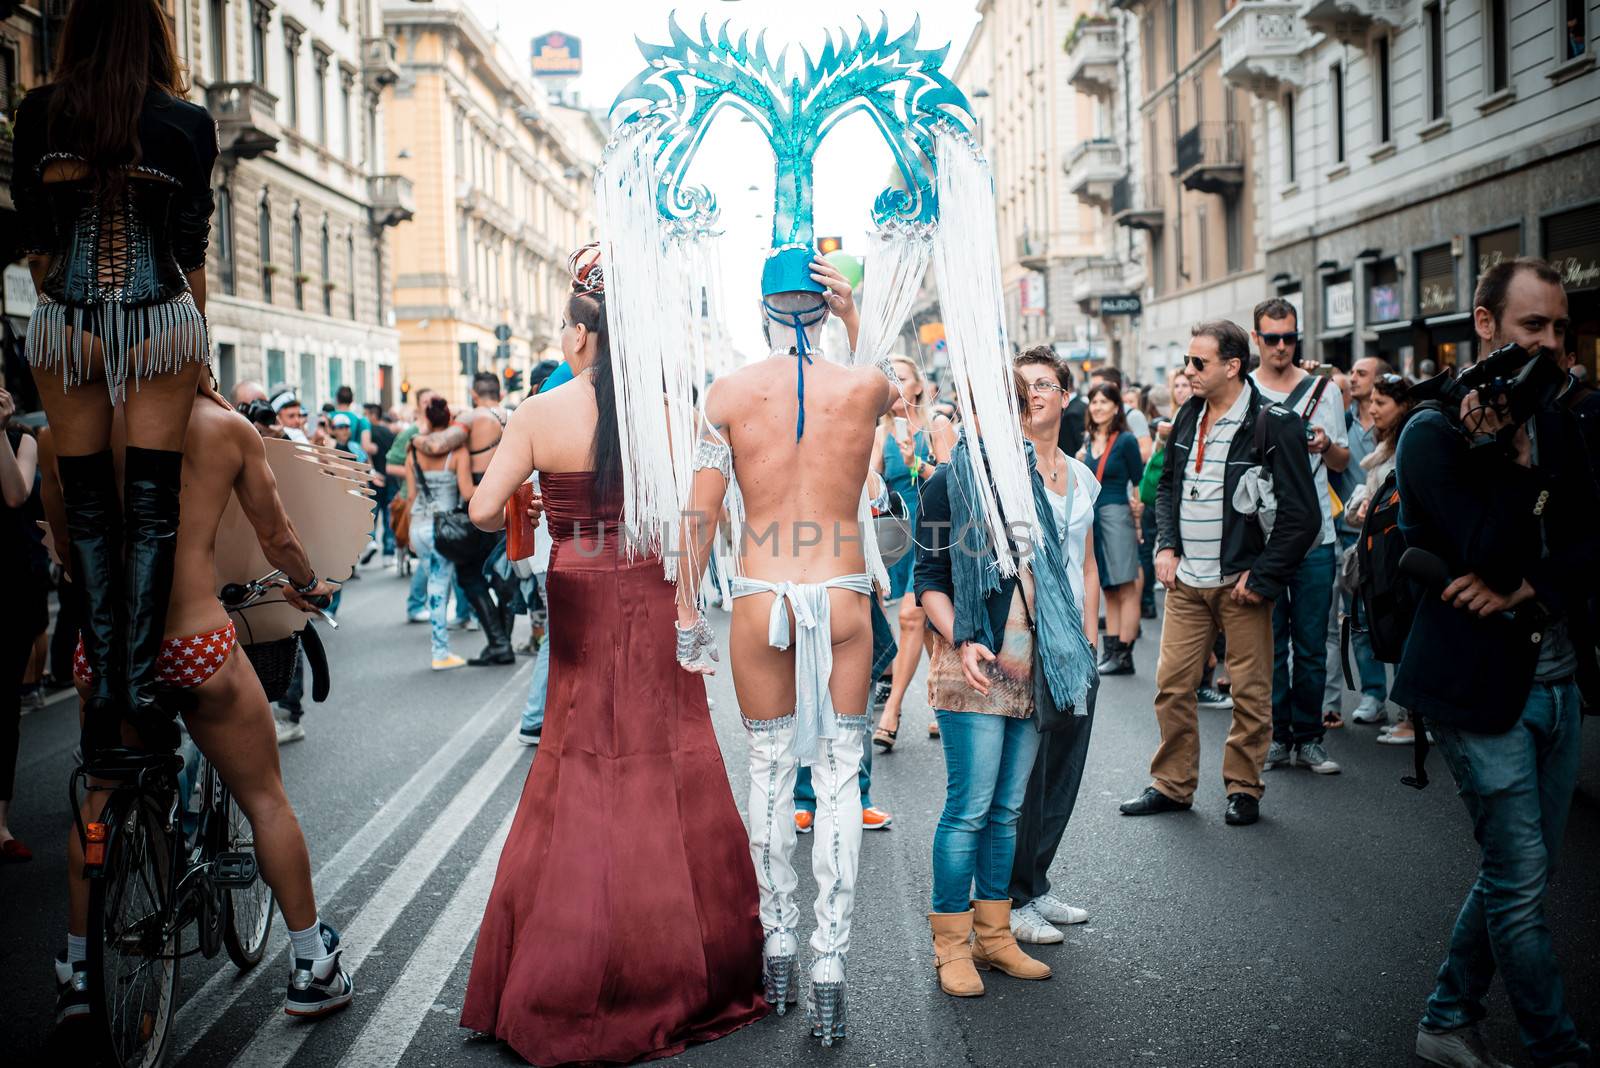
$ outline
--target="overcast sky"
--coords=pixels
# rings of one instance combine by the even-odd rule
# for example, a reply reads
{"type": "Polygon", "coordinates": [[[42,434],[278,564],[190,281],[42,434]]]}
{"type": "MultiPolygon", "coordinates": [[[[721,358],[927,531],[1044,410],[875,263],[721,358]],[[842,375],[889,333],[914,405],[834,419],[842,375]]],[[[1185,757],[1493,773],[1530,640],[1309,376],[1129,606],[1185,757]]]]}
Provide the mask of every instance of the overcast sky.
{"type": "MultiPolygon", "coordinates": [[[[951,43],[944,71],[952,73],[977,18],[974,0],[886,0],[868,4],[831,0],[687,0],[602,0],[560,5],[512,0],[472,0],[484,24],[496,28],[509,53],[526,63],[532,38],[555,29],[582,40],[584,72],[575,84],[585,106],[609,108],[618,93],[645,65],[634,38],[665,43],[668,13],[674,11],[685,30],[696,30],[703,15],[715,26],[730,20],[730,36],[748,26],[754,34],[766,28],[768,52],[775,56],[784,43],[817,51],[828,28],[848,27],[854,35],[863,16],[875,31],[885,13],[893,36],[909,28],[921,8],[921,43],[925,48],[951,43]]],[[[757,129],[724,110],[705,139],[687,176],[689,182],[709,185],[718,196],[726,234],[721,238],[728,324],[738,348],[748,356],[761,351],[758,281],[761,260],[770,244],[774,167],[771,151],[757,129]]],[[[815,156],[816,234],[843,236],[847,251],[862,251],[873,199],[888,184],[893,159],[868,117],[858,114],[838,125],[815,156]]]]}

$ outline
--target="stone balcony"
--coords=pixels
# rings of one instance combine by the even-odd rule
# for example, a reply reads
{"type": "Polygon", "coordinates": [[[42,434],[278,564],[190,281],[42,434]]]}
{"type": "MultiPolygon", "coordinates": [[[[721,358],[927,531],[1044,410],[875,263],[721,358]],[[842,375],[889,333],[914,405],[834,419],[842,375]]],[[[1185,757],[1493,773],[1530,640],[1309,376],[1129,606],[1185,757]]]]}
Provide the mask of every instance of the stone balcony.
{"type": "Polygon", "coordinates": [[[275,116],[277,97],[253,82],[213,83],[207,87],[207,106],[217,125],[219,151],[228,162],[254,158],[276,149],[281,138],[281,128],[275,116]]]}
{"type": "Polygon", "coordinates": [[[1143,188],[1125,178],[1114,186],[1111,202],[1112,219],[1117,225],[1133,229],[1141,229],[1153,232],[1162,229],[1165,223],[1161,182],[1147,179],[1143,188]]]}
{"type": "Polygon", "coordinates": [[[1298,6],[1299,16],[1310,31],[1323,33],[1348,44],[1363,44],[1375,23],[1393,29],[1400,28],[1410,13],[1413,0],[1304,0],[1298,6]]]}
{"type": "Polygon", "coordinates": [[[1069,41],[1067,52],[1067,77],[1070,85],[1077,91],[1094,96],[1112,96],[1119,85],[1118,74],[1121,51],[1120,37],[1116,23],[1085,20],[1078,25],[1069,41]]]}
{"type": "Polygon", "coordinates": [[[363,38],[361,68],[363,83],[368,91],[376,93],[398,81],[400,72],[395,41],[387,37],[376,36],[363,38]]]}
{"type": "Polygon", "coordinates": [[[1109,140],[1089,140],[1079,144],[1069,152],[1065,164],[1067,191],[1089,206],[1104,207],[1109,205],[1115,184],[1127,175],[1121,146],[1117,142],[1109,140]]]}
{"type": "Polygon", "coordinates": [[[1301,0],[1242,0],[1216,24],[1221,39],[1222,73],[1227,82],[1263,98],[1272,98],[1285,87],[1303,86],[1306,72],[1302,54],[1310,45],[1312,36],[1299,16],[1301,0]]]}
{"type": "Polygon", "coordinates": [[[1072,298],[1086,314],[1092,314],[1103,297],[1122,295],[1127,292],[1125,277],[1125,267],[1121,261],[1107,258],[1094,258],[1083,261],[1074,269],[1072,277],[1072,298]]]}
{"type": "Polygon", "coordinates": [[[401,175],[374,175],[367,178],[370,208],[374,223],[381,227],[391,227],[410,220],[415,216],[415,202],[412,179],[401,175]]]}
{"type": "Polygon", "coordinates": [[[1176,171],[1183,186],[1190,190],[1226,196],[1236,196],[1244,183],[1244,155],[1245,141],[1242,124],[1237,121],[1209,121],[1197,124],[1180,135],[1176,143],[1176,171]]]}

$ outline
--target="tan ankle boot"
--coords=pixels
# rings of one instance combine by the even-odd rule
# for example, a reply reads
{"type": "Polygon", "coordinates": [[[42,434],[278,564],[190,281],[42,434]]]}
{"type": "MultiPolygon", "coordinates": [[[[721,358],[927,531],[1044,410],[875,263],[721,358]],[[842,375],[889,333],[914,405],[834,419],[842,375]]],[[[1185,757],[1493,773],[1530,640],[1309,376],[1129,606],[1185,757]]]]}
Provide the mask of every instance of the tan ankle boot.
{"type": "Polygon", "coordinates": [[[1029,956],[1019,948],[1010,928],[1011,901],[1007,900],[993,901],[974,901],[976,941],[973,952],[973,964],[980,969],[995,968],[1015,978],[1032,980],[1047,979],[1053,973],[1049,966],[1029,956]]]}
{"type": "Polygon", "coordinates": [[[945,993],[959,997],[973,997],[984,995],[984,986],[973,965],[973,955],[970,941],[973,929],[973,912],[969,911],[949,914],[929,913],[933,936],[936,968],[941,987],[945,993]]]}

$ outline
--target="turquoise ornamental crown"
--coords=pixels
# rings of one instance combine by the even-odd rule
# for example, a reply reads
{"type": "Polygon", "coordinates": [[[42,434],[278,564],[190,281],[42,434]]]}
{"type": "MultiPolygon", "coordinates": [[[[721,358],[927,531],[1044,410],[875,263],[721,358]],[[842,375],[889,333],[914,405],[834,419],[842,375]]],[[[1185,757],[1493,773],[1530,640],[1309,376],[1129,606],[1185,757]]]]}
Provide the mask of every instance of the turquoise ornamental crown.
{"type": "Polygon", "coordinates": [[[683,177],[719,109],[730,105],[749,117],[764,133],[775,154],[776,174],[771,257],[763,276],[763,293],[821,289],[808,276],[813,244],[813,155],[836,122],[860,110],[869,115],[889,146],[904,186],[887,188],[874,200],[874,221],[881,227],[904,223],[932,224],[937,218],[934,131],[943,124],[971,133],[971,110],[964,95],[940,70],[949,48],[917,49],[920,17],[903,36],[890,40],[887,15],[874,34],[863,19],[854,39],[844,30],[831,34],[816,59],[805,51],[803,71],[789,72],[786,49],[773,64],[761,32],[751,50],[748,31],[731,41],[726,22],[714,37],[702,18],[698,38],[689,35],[669,16],[670,44],[637,43],[649,66],[622,90],[610,110],[630,112],[624,122],[653,121],[662,124],[656,161],[659,178],[658,209],[664,218],[691,229],[703,229],[716,214],[716,199],[708,187],[683,185],[683,177]]]}

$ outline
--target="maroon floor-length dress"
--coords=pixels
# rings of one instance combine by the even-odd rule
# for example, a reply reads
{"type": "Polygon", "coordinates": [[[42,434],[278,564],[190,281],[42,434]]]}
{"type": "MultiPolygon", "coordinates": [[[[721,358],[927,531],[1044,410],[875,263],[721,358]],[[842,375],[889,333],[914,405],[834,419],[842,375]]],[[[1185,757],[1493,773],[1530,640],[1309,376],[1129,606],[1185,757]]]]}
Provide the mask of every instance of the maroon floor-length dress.
{"type": "Polygon", "coordinates": [[[710,720],[703,682],[675,664],[675,595],[656,557],[624,558],[614,528],[619,508],[590,508],[590,473],[541,474],[542,494],[555,542],[547,582],[552,647],[545,724],[479,931],[461,1025],[497,1036],[535,1065],[593,1062],[624,1063],[676,1054],[692,1042],[714,1040],[764,1016],[769,1010],[761,995],[762,933],[748,843],[710,720]],[[597,519],[607,523],[604,539],[594,536],[597,519]]]}

